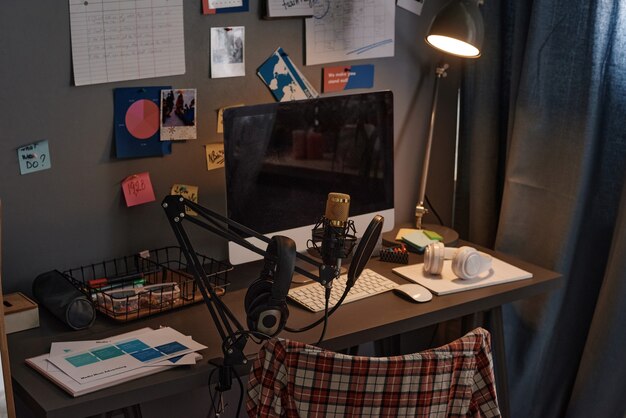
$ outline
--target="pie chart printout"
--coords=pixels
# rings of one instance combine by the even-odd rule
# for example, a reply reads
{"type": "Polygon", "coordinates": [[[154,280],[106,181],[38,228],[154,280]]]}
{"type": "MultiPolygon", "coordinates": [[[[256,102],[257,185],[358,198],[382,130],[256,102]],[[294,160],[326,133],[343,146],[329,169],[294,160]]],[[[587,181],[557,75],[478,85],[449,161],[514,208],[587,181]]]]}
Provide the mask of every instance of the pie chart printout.
{"type": "Polygon", "coordinates": [[[160,110],[156,104],[150,100],[142,99],[133,103],[128,109],[125,116],[125,124],[127,129],[131,135],[140,140],[144,140],[153,136],[159,129],[160,110]]]}

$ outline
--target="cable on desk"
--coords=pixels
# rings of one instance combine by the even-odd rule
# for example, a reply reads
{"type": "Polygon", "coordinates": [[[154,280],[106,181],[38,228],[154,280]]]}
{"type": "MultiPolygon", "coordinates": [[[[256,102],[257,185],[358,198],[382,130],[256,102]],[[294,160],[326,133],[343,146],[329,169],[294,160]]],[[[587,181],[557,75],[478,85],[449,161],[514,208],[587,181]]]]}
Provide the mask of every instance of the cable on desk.
{"type": "Polygon", "coordinates": [[[284,327],[286,331],[294,333],[298,333],[307,331],[315,327],[324,321],[327,321],[330,316],[335,312],[344,301],[353,285],[354,284],[347,283],[344,292],[341,297],[337,302],[330,310],[329,312],[322,317],[305,327],[296,329],[288,327],[284,327]]]}
{"type": "Polygon", "coordinates": [[[328,320],[328,313],[329,303],[331,292],[331,288],[326,288],[325,299],[324,321],[323,326],[322,332],[318,341],[315,345],[319,345],[323,340],[327,328],[328,320]]]}
{"type": "MultiPolygon", "coordinates": [[[[213,417],[217,418],[221,416],[225,411],[228,404],[222,404],[223,399],[221,397],[221,393],[218,395],[219,390],[217,388],[213,391],[211,388],[211,382],[214,374],[219,368],[214,368],[209,375],[209,395],[211,404],[209,410],[207,414],[207,418],[211,418],[213,417]]],[[[241,378],[235,369],[232,369],[239,386],[240,392],[237,410],[235,417],[239,417],[243,403],[244,387],[241,378]]]]}

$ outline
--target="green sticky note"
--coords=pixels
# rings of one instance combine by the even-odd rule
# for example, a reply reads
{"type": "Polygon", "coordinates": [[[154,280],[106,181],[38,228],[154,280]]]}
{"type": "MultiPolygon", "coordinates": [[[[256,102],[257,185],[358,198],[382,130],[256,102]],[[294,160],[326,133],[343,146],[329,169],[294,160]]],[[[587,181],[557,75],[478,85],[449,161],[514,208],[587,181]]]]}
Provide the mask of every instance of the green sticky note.
{"type": "Polygon", "coordinates": [[[405,236],[401,239],[405,242],[415,247],[422,248],[426,247],[426,246],[431,243],[435,241],[426,235],[424,230],[416,230],[416,231],[403,235],[405,236]]]}
{"type": "Polygon", "coordinates": [[[423,230],[423,232],[426,236],[432,240],[443,241],[443,237],[439,234],[433,231],[425,230],[423,230]]]}

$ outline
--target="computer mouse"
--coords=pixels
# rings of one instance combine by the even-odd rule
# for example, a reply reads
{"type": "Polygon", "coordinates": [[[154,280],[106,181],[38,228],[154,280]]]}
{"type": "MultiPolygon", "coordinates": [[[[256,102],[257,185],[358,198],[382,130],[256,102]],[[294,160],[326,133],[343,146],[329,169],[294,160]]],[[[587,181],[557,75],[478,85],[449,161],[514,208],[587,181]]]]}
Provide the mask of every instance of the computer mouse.
{"type": "Polygon", "coordinates": [[[431,292],[427,289],[419,284],[413,283],[409,283],[398,286],[392,290],[400,296],[414,302],[427,302],[431,300],[433,296],[431,292]]]}

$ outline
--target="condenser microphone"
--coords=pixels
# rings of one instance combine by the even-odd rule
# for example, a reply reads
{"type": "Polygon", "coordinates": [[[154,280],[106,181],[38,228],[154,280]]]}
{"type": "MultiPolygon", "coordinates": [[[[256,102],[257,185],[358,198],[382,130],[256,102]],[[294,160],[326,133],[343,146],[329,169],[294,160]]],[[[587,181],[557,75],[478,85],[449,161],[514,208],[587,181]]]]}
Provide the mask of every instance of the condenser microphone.
{"type": "Polygon", "coordinates": [[[329,193],[326,205],[325,213],[316,224],[312,232],[312,238],[310,241],[321,257],[324,265],[333,267],[335,271],[339,271],[341,264],[341,260],[347,258],[350,254],[356,242],[356,232],[354,226],[354,222],[348,219],[350,200],[350,196],[342,193],[329,193]]]}

